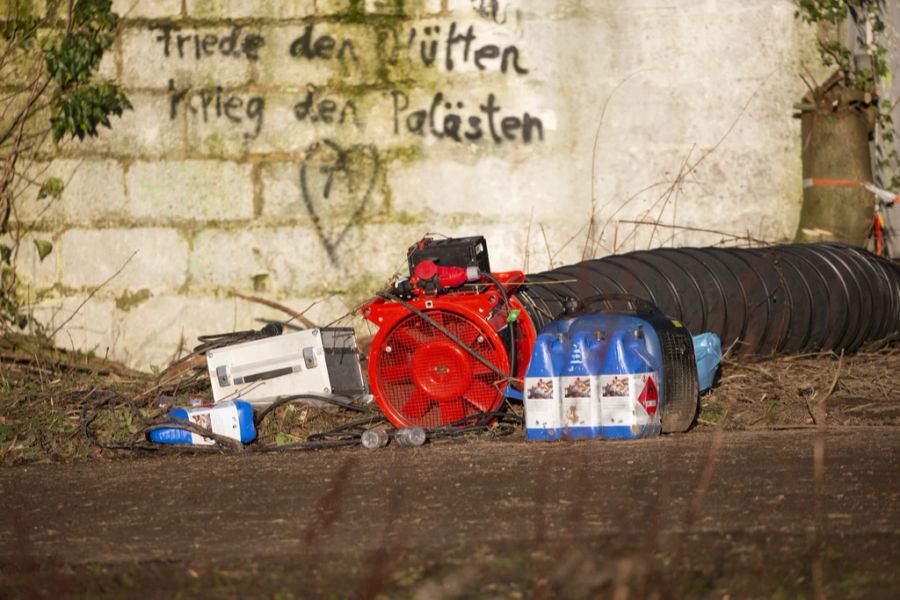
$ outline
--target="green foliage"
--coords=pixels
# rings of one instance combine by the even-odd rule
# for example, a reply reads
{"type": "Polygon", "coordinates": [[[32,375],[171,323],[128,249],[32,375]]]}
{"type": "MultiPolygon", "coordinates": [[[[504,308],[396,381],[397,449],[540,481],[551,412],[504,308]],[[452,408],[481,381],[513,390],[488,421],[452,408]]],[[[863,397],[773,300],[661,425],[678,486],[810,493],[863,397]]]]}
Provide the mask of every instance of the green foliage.
{"type": "Polygon", "coordinates": [[[37,197],[39,201],[49,197],[55,200],[59,200],[64,188],[64,183],[59,177],[50,177],[41,185],[37,197]]]}
{"type": "Polygon", "coordinates": [[[47,240],[39,239],[35,239],[34,242],[39,258],[41,262],[52,252],[53,246],[51,242],[47,240]]]}
{"type": "Polygon", "coordinates": [[[9,18],[0,21],[0,36],[5,42],[19,45],[25,48],[30,48],[35,39],[41,19],[35,13],[32,3],[28,0],[16,0],[10,8],[9,18]]]}
{"type": "MultiPolygon", "coordinates": [[[[9,0],[0,14],[0,69],[11,64],[31,78],[18,89],[4,95],[0,105],[4,120],[0,130],[0,155],[4,156],[0,169],[0,234],[8,234],[12,238],[0,247],[0,263],[3,269],[0,281],[0,325],[24,326],[29,322],[20,312],[16,266],[17,249],[33,225],[9,221],[15,212],[13,190],[20,189],[24,179],[18,174],[28,171],[24,163],[32,159],[34,142],[23,142],[22,131],[49,131],[57,142],[67,136],[79,139],[96,136],[101,126],[111,127],[111,116],[120,116],[132,106],[125,94],[112,82],[97,80],[96,75],[105,52],[113,45],[119,24],[119,17],[112,9],[112,0],[45,0],[38,11],[31,0],[9,0]],[[45,120],[47,115],[34,107],[49,106],[49,125],[45,120]]],[[[60,200],[64,187],[63,180],[51,176],[45,181],[36,183],[38,200],[60,200]]],[[[42,262],[52,252],[53,246],[49,240],[35,239],[33,243],[42,262]]]]}
{"type": "Polygon", "coordinates": [[[125,110],[133,108],[126,96],[111,82],[94,83],[92,78],[99,65],[103,55],[113,42],[119,17],[111,11],[111,0],[80,0],[74,5],[72,19],[73,27],[56,38],[47,41],[46,64],[49,75],[59,88],[52,104],[51,127],[56,141],[68,134],[80,138],[97,136],[97,126],[111,127],[109,115],[121,116],[125,110]]]}
{"type": "MultiPolygon", "coordinates": [[[[845,77],[845,83],[848,87],[877,95],[878,87],[881,80],[890,74],[885,60],[886,48],[875,40],[871,49],[872,63],[871,67],[855,68],[850,50],[842,41],[826,40],[819,40],[819,52],[824,66],[833,66],[842,70],[845,77]]],[[[799,0],[795,16],[807,23],[814,24],[827,23],[836,28],[849,17],[864,21],[870,20],[874,37],[885,31],[885,24],[881,16],[880,3],[876,0],[799,0]]]]}
{"type": "Polygon", "coordinates": [[[860,0],[854,2],[851,0],[799,0],[799,8],[795,15],[801,17],[805,22],[812,23],[817,23],[821,21],[827,21],[835,25],[840,24],[848,15],[848,4],[853,4],[859,6],[860,0]]]}
{"type": "MultiPolygon", "coordinates": [[[[811,24],[827,23],[836,28],[848,18],[858,22],[866,22],[871,28],[872,35],[867,52],[871,60],[864,67],[854,64],[852,52],[843,42],[819,39],[819,53],[823,64],[840,69],[843,74],[845,87],[863,92],[871,96],[877,107],[876,118],[880,140],[886,153],[885,157],[879,160],[879,166],[884,169],[893,169],[896,173],[900,167],[900,159],[894,146],[895,133],[890,102],[879,102],[882,87],[890,78],[890,71],[886,59],[887,49],[880,40],[887,28],[881,13],[883,4],[881,0],[798,0],[795,16],[805,22],[811,24]]],[[[900,175],[895,174],[890,178],[889,189],[900,190],[900,175]]]]}
{"type": "Polygon", "coordinates": [[[97,128],[100,124],[110,129],[109,115],[121,116],[126,108],[131,110],[132,106],[126,96],[112,83],[105,82],[98,84],[87,83],[57,97],[54,102],[51,123],[54,139],[58,141],[67,134],[83,139],[86,135],[92,137],[97,135],[97,128]]]}

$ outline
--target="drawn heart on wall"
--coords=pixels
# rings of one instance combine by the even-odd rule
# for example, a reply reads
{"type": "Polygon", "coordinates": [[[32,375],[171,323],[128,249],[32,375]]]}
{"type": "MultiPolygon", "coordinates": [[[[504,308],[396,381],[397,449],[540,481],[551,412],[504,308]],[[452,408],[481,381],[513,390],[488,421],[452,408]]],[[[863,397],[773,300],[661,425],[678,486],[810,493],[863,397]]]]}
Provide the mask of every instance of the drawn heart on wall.
{"type": "Polygon", "coordinates": [[[339,265],[337,249],[366,210],[371,200],[380,169],[380,161],[377,148],[373,145],[357,144],[344,148],[332,140],[324,139],[309,146],[300,169],[300,188],[304,203],[319,238],[333,265],[339,265]]]}

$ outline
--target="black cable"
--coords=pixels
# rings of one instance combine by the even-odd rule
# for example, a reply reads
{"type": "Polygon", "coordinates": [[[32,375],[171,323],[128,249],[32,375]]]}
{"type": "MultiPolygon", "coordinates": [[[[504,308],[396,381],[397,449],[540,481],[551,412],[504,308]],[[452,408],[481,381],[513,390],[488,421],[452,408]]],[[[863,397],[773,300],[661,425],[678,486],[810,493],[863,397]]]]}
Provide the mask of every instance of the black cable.
{"type": "Polygon", "coordinates": [[[202,342],[193,349],[193,354],[204,354],[211,350],[222,347],[259,339],[281,335],[285,326],[279,322],[272,322],[267,324],[259,330],[247,330],[227,333],[213,334],[198,336],[198,341],[202,342]]]}
{"type": "Polygon", "coordinates": [[[314,441],[323,440],[330,437],[343,434],[346,435],[346,432],[353,430],[363,430],[354,433],[354,435],[359,436],[367,429],[364,425],[373,425],[387,422],[387,418],[382,415],[373,415],[373,416],[362,419],[355,420],[338,426],[329,431],[313,433],[307,436],[307,441],[314,441]]]}
{"type": "Polygon", "coordinates": [[[216,434],[191,422],[171,416],[155,419],[146,419],[133,404],[114,392],[96,402],[83,404],[81,408],[81,432],[93,444],[103,449],[113,451],[160,451],[164,450],[202,452],[241,452],[244,446],[237,440],[216,434]],[[119,406],[126,406],[143,424],[124,443],[102,439],[93,428],[93,424],[103,409],[113,410],[119,406]],[[214,445],[171,445],[154,443],[147,440],[147,435],[152,431],[165,428],[180,429],[196,433],[212,440],[214,445]]]}
{"type": "Polygon", "coordinates": [[[256,416],[254,422],[256,427],[274,410],[286,404],[292,403],[304,400],[314,400],[334,405],[351,411],[364,413],[373,411],[369,407],[356,405],[353,398],[335,394],[331,395],[326,395],[311,393],[306,393],[287,396],[279,397],[256,416]]]}
{"type": "Polygon", "coordinates": [[[518,319],[509,322],[508,318],[512,313],[512,308],[508,292],[503,284],[492,274],[488,272],[485,272],[480,274],[493,283],[497,288],[503,300],[507,313],[507,323],[509,327],[510,343],[509,357],[510,371],[509,378],[511,382],[514,379],[516,371],[516,346],[515,325],[518,319]]]}

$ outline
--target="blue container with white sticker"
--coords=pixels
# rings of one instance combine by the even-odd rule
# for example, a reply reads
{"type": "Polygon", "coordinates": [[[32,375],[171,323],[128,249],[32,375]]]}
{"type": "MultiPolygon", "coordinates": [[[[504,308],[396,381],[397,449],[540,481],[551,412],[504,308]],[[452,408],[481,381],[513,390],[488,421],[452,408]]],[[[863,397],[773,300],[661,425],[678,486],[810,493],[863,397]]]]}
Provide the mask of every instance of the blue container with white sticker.
{"type": "Polygon", "coordinates": [[[610,334],[606,361],[598,379],[600,391],[601,434],[604,439],[635,439],[656,436],[661,432],[661,370],[657,351],[659,344],[651,330],[639,325],[615,330],[610,334]]]}
{"type": "MultiPolygon", "coordinates": [[[[233,439],[245,444],[253,441],[256,437],[253,408],[248,402],[241,400],[226,400],[213,405],[207,405],[190,408],[178,407],[169,411],[169,416],[189,422],[200,427],[210,429],[212,433],[233,439]]],[[[215,441],[194,432],[172,427],[168,427],[150,431],[150,440],[157,443],[175,444],[214,445],[215,441]]]]}
{"type": "MultiPolygon", "coordinates": [[[[561,379],[561,403],[564,437],[571,439],[593,439],[601,436],[601,420],[598,378],[606,359],[606,345],[598,334],[591,331],[577,331],[572,337],[571,349],[561,379]]],[[[569,331],[574,331],[578,326],[577,320],[569,331]]]]}
{"type": "Polygon", "coordinates": [[[561,409],[561,386],[560,379],[569,353],[570,345],[567,332],[572,320],[553,321],[538,335],[534,345],[525,380],[524,397],[525,419],[525,431],[527,439],[545,441],[560,439],[563,435],[563,427],[561,409]]]}

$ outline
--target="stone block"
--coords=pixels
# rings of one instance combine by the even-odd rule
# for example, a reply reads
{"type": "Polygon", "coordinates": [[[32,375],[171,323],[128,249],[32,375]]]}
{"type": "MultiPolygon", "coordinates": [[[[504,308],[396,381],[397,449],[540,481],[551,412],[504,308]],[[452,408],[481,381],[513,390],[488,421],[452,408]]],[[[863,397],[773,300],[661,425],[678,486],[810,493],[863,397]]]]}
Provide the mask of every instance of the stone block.
{"type": "Polygon", "coordinates": [[[562,215],[574,216],[581,210],[586,217],[590,211],[590,173],[587,160],[583,165],[573,165],[571,161],[555,155],[538,151],[526,160],[512,162],[500,156],[483,155],[472,158],[464,156],[454,161],[446,154],[425,158],[415,163],[389,165],[387,181],[391,191],[391,209],[396,213],[421,216],[425,221],[432,215],[437,217],[475,215],[483,219],[501,219],[513,215],[526,225],[529,219],[557,219],[562,215]]]}
{"type": "Polygon", "coordinates": [[[182,0],[113,0],[113,10],[119,14],[120,18],[125,19],[159,19],[164,18],[177,17],[181,15],[182,4],[182,0]]]}
{"type": "MultiPolygon", "coordinates": [[[[60,253],[54,234],[48,231],[33,230],[21,239],[15,260],[16,271],[22,283],[29,287],[32,291],[51,288],[57,281],[59,271],[60,253]],[[35,241],[46,241],[53,245],[50,253],[41,261],[35,241]]],[[[11,248],[12,242],[9,236],[4,236],[0,243],[11,248]]]]}
{"type": "Polygon", "coordinates": [[[18,200],[17,213],[20,220],[50,224],[83,225],[96,222],[109,222],[120,219],[125,203],[124,169],[118,161],[105,159],[58,159],[50,163],[37,163],[29,166],[29,177],[38,182],[44,182],[52,177],[61,179],[65,187],[59,201],[50,197],[38,199],[40,187],[36,185],[30,186],[18,200]]]}
{"type": "Polygon", "coordinates": [[[201,231],[194,236],[190,260],[190,285],[192,290],[253,292],[258,288],[277,293],[300,292],[317,289],[329,267],[329,261],[325,249],[313,229],[305,227],[256,227],[233,230],[209,229],[201,231]]]}
{"type": "Polygon", "coordinates": [[[64,286],[74,289],[90,289],[103,284],[103,291],[108,294],[131,289],[148,289],[153,293],[177,289],[185,282],[187,271],[188,243],[176,230],[160,228],[133,228],[129,229],[70,229],[61,234],[59,241],[61,260],[60,281],[64,286]],[[113,275],[120,269],[119,275],[113,275]]]}
{"type": "Polygon", "coordinates": [[[249,82],[252,63],[262,62],[271,50],[265,46],[260,47],[256,29],[224,24],[219,27],[193,27],[177,25],[169,21],[126,28],[121,35],[122,69],[120,84],[127,88],[147,88],[167,90],[171,79],[176,89],[191,87],[239,86],[249,82]]]}
{"type": "Polygon", "coordinates": [[[114,318],[115,303],[111,300],[95,297],[89,299],[85,293],[69,296],[46,299],[37,304],[32,311],[32,318],[44,326],[46,331],[51,332],[60,328],[54,337],[54,342],[57,347],[73,350],[92,351],[98,356],[114,358],[118,357],[118,325],[114,318]]]}
{"type": "Polygon", "coordinates": [[[126,212],[133,217],[143,222],[196,221],[223,221],[251,219],[253,215],[253,184],[251,178],[251,165],[213,160],[188,160],[184,161],[136,162],[129,166],[126,176],[127,194],[126,212]]]}
{"type": "Polygon", "coordinates": [[[97,70],[93,76],[95,80],[112,80],[114,81],[118,79],[118,62],[116,56],[115,44],[104,52],[97,70]]]}
{"type": "Polygon", "coordinates": [[[296,19],[315,15],[315,0],[293,0],[286,2],[282,2],[275,0],[187,0],[186,5],[188,17],[207,19],[211,18],[228,19],[239,19],[243,18],[260,19],[296,19]]]}
{"type": "Polygon", "coordinates": [[[347,13],[351,6],[351,0],[315,0],[315,4],[316,14],[320,16],[329,16],[347,13]]]}
{"type": "Polygon", "coordinates": [[[169,97],[162,93],[126,91],[134,109],[123,112],[122,117],[111,117],[111,128],[100,127],[98,137],[81,139],[67,139],[59,143],[60,153],[64,156],[77,157],[100,154],[129,158],[158,158],[184,155],[186,148],[183,111],[179,109],[173,120],[171,112],[171,103],[169,97]]]}

